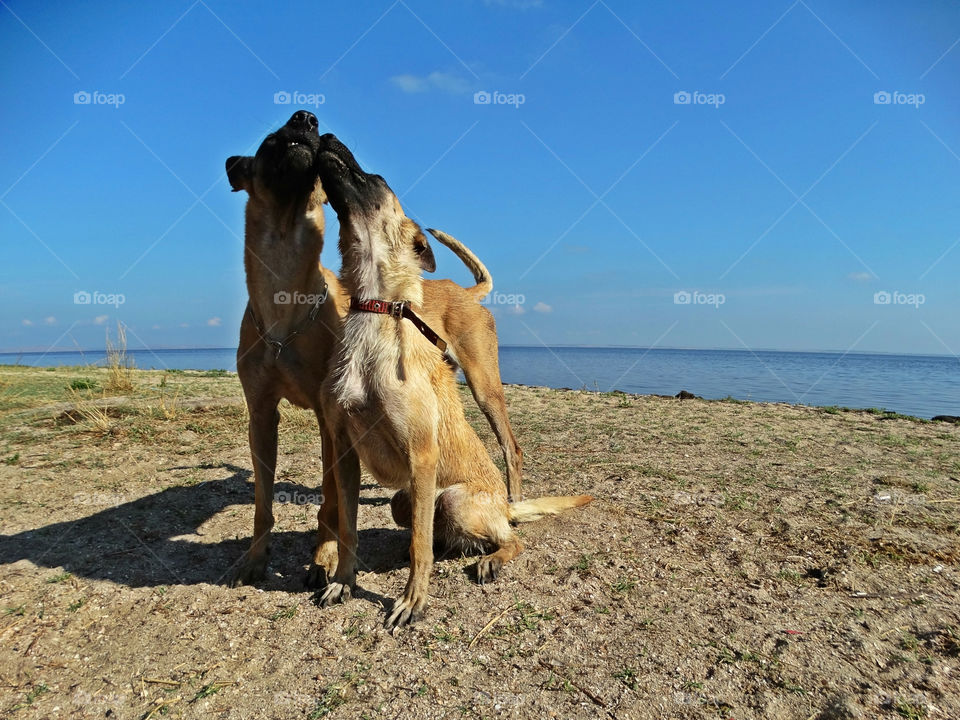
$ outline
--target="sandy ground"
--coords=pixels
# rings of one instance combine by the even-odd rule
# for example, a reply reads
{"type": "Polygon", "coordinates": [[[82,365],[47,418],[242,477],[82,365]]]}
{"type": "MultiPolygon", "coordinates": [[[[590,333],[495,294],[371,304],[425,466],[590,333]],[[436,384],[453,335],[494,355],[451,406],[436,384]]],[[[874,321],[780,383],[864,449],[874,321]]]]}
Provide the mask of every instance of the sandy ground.
{"type": "MultiPolygon", "coordinates": [[[[585,509],[520,527],[526,550],[493,585],[479,587],[470,577],[474,558],[449,557],[435,564],[429,613],[421,623],[392,635],[381,629],[386,610],[404,587],[409,535],[389,519],[388,493],[367,479],[360,504],[360,572],[355,600],[323,611],[303,586],[319,501],[320,445],[311,414],[283,408],[274,547],[268,578],[257,587],[230,589],[229,579],[252,531],[253,495],[245,416],[236,377],[219,373],[136,373],[134,391],[110,398],[105,371],[78,367],[45,371],[0,366],[0,718],[449,718],[472,717],[643,718],[960,718],[960,427],[871,412],[508,387],[508,403],[526,459],[527,495],[591,493],[597,500],[585,509]]],[[[466,392],[467,414],[500,465],[499,450],[466,392]]]]}

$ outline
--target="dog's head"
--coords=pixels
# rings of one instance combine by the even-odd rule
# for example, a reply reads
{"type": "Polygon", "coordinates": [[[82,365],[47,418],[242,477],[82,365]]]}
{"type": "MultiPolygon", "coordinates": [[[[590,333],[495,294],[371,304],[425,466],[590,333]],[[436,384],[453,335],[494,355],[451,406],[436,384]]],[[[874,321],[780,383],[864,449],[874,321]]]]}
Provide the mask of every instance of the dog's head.
{"type": "MultiPolygon", "coordinates": [[[[350,151],[331,133],[321,137],[316,167],[330,204],[336,212],[340,223],[340,245],[344,260],[344,270],[365,260],[378,265],[377,272],[385,284],[378,290],[384,294],[403,294],[402,286],[414,277],[419,278],[421,270],[433,272],[436,266],[432,249],[417,223],[406,216],[397,197],[382,177],[364,172],[350,151]]],[[[374,287],[363,287],[366,292],[378,292],[374,287]]],[[[350,288],[355,292],[361,288],[350,288]]]]}
{"type": "Polygon", "coordinates": [[[314,192],[317,178],[315,165],[320,145],[317,117],[308,111],[300,110],[293,114],[285,125],[265,138],[254,156],[231,156],[226,162],[227,176],[233,191],[246,190],[251,198],[271,199],[281,204],[298,200],[314,192]]]}

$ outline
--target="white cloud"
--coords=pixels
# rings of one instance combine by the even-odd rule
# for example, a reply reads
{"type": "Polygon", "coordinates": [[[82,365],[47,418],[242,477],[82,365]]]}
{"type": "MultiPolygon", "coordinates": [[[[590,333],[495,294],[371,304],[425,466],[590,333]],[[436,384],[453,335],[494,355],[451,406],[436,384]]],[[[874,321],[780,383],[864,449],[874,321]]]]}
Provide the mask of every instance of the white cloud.
{"type": "Polygon", "coordinates": [[[151,329],[156,330],[162,329],[160,328],[162,327],[158,324],[154,324],[151,329]]]}
{"type": "Polygon", "coordinates": [[[188,328],[190,324],[186,323],[181,323],[180,322],[179,327],[184,328],[188,328]]]}
{"type": "Polygon", "coordinates": [[[100,315],[95,317],[93,321],[95,325],[104,325],[109,318],[109,315],[100,315]]]}
{"type": "Polygon", "coordinates": [[[517,304],[508,307],[508,313],[516,315],[523,315],[526,311],[521,305],[517,304]]]}
{"type": "Polygon", "coordinates": [[[54,325],[58,322],[54,316],[49,316],[44,319],[44,323],[47,325],[54,325]]]}
{"type": "Polygon", "coordinates": [[[410,93],[415,93],[424,92],[428,89],[427,84],[425,79],[420,77],[408,74],[404,74],[391,77],[391,82],[405,92],[410,93]]]}
{"type": "Polygon", "coordinates": [[[459,94],[468,92],[470,87],[466,80],[455,74],[435,71],[425,76],[419,76],[412,74],[403,74],[391,77],[391,82],[405,93],[424,93],[434,89],[453,94],[459,94]]]}
{"type": "Polygon", "coordinates": [[[868,282],[875,279],[874,275],[868,272],[863,271],[859,272],[853,272],[848,275],[847,278],[856,282],[868,282]]]}
{"type": "Polygon", "coordinates": [[[540,313],[552,313],[553,307],[543,302],[537,302],[533,308],[534,311],[540,313]]]}
{"type": "Polygon", "coordinates": [[[34,325],[33,321],[29,319],[24,318],[22,321],[22,325],[26,327],[29,327],[34,325]]]}
{"type": "Polygon", "coordinates": [[[212,327],[217,327],[221,326],[222,322],[221,317],[213,317],[208,319],[206,325],[212,327]]]}

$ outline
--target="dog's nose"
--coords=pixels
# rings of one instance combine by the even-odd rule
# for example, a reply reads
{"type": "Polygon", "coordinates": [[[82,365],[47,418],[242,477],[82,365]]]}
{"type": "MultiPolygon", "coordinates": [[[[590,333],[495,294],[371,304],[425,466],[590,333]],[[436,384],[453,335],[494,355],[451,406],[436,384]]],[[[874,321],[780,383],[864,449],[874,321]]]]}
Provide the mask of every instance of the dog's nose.
{"type": "Polygon", "coordinates": [[[315,130],[318,126],[318,121],[315,115],[309,111],[301,110],[293,114],[288,123],[292,128],[301,128],[309,130],[315,130]]]}

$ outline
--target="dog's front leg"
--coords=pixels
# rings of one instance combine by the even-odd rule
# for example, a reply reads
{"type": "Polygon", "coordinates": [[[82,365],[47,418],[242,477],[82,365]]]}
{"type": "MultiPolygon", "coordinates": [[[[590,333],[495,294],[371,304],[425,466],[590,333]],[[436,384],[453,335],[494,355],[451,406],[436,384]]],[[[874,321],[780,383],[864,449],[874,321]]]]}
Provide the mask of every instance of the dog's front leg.
{"type": "Polygon", "coordinates": [[[338,559],[336,572],[319,599],[319,604],[324,607],[349,600],[356,582],[356,554],[358,542],[357,529],[357,515],[360,486],[360,466],[358,457],[351,442],[342,431],[330,431],[330,448],[337,494],[338,526],[338,559]]]}
{"type": "Polygon", "coordinates": [[[255,515],[253,540],[232,583],[234,587],[253,583],[264,578],[270,551],[270,533],[274,524],[274,518],[272,510],[274,480],[277,460],[279,415],[277,411],[278,400],[274,398],[248,398],[249,420],[249,443],[255,475],[255,515]]]}
{"type": "Polygon", "coordinates": [[[411,623],[422,617],[428,602],[428,587],[433,564],[433,538],[438,450],[435,445],[421,457],[413,459],[410,492],[412,527],[412,535],[410,547],[410,572],[407,585],[402,598],[396,602],[392,611],[385,622],[385,628],[391,629],[411,623]]]}
{"type": "Polygon", "coordinates": [[[320,428],[322,443],[322,505],[318,512],[318,535],[313,560],[307,575],[306,584],[308,588],[317,589],[324,587],[335,572],[338,562],[338,511],[339,507],[337,485],[335,477],[335,457],[333,453],[333,442],[321,415],[318,411],[317,416],[320,428]]]}

